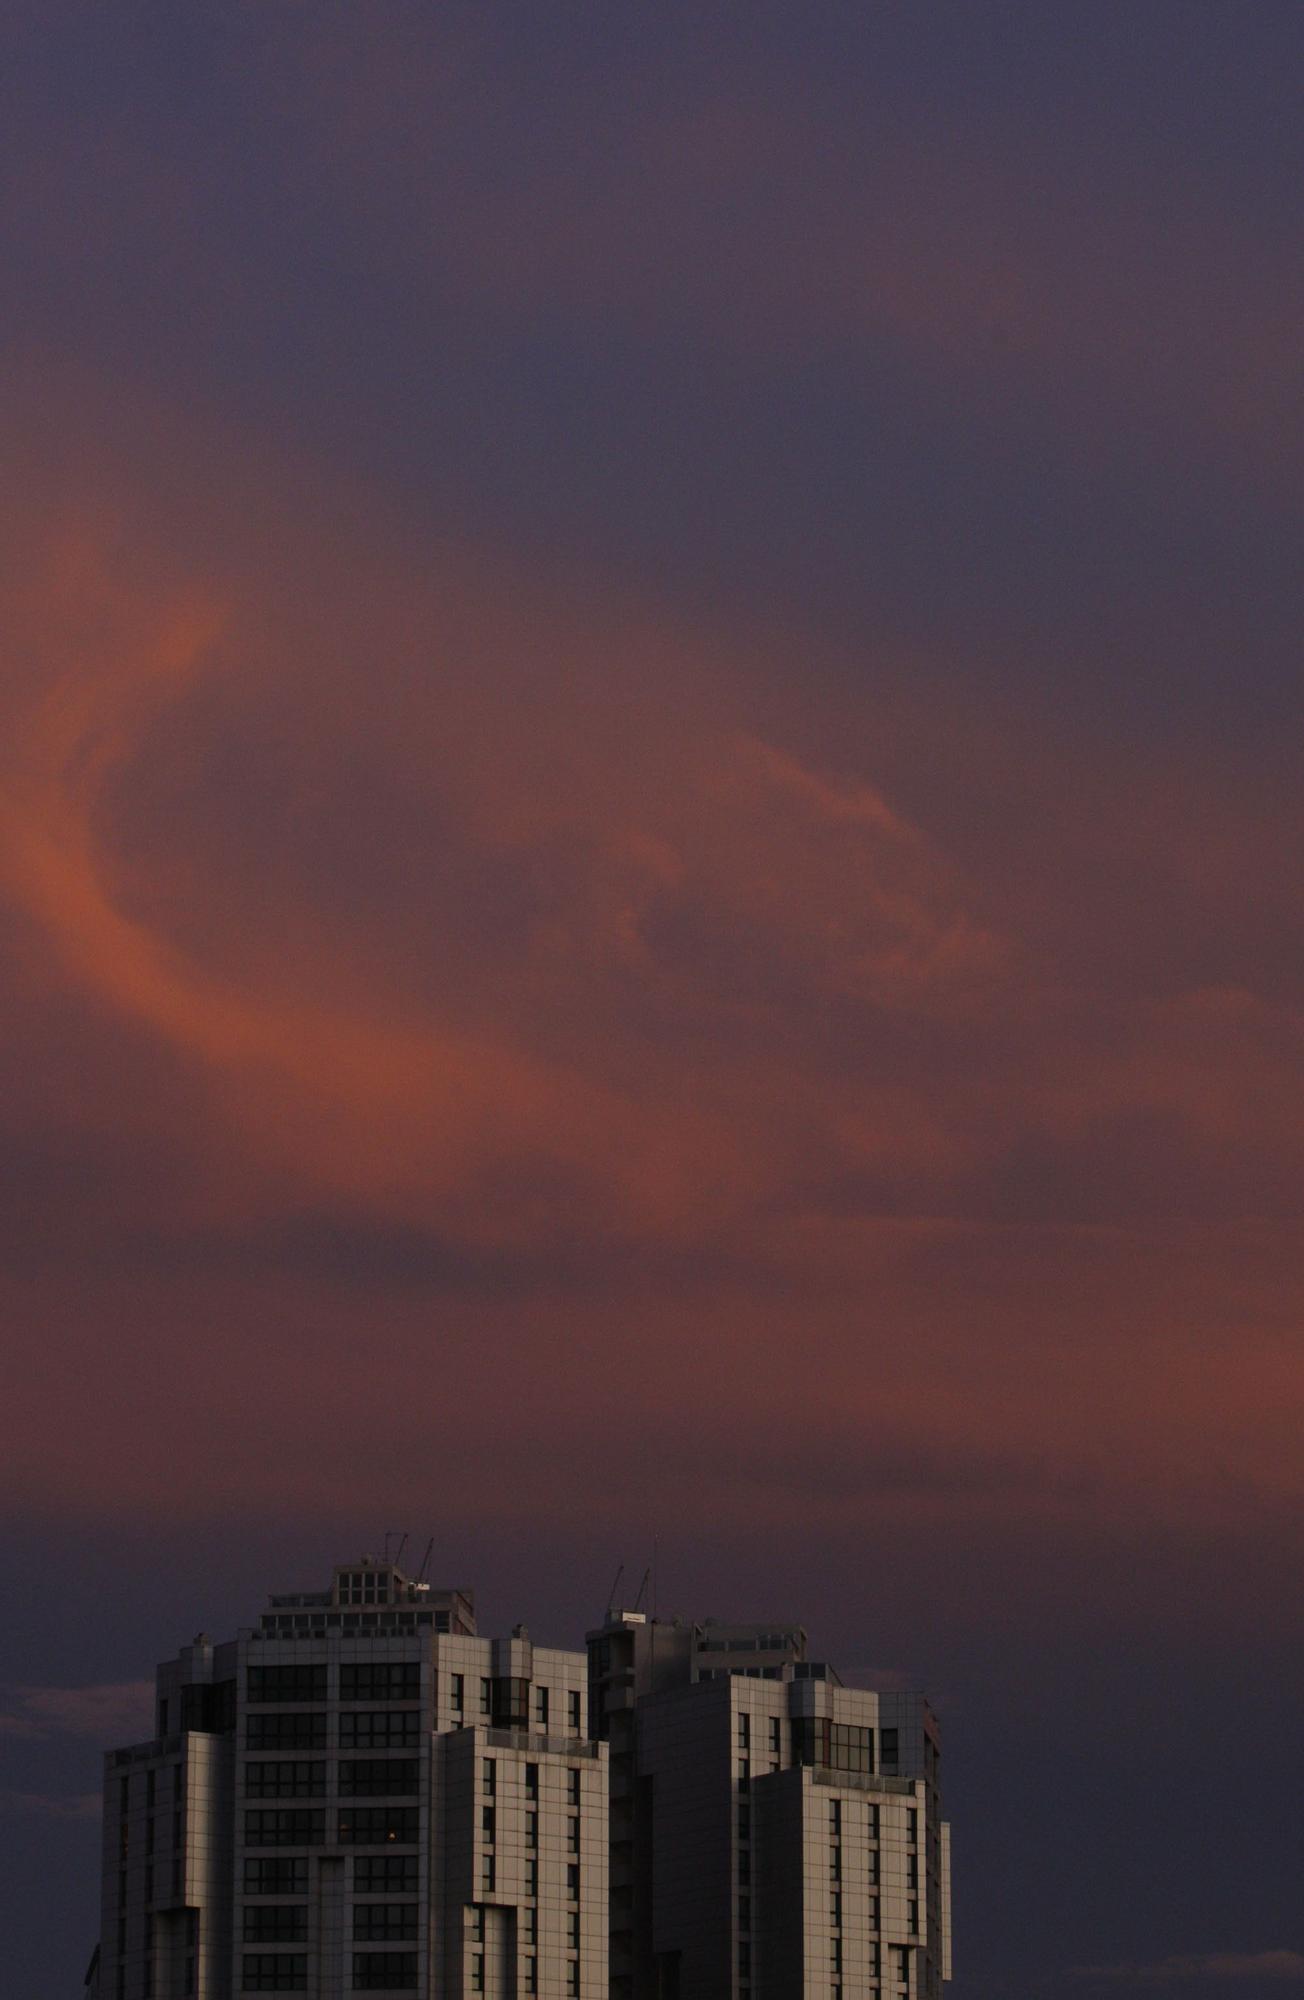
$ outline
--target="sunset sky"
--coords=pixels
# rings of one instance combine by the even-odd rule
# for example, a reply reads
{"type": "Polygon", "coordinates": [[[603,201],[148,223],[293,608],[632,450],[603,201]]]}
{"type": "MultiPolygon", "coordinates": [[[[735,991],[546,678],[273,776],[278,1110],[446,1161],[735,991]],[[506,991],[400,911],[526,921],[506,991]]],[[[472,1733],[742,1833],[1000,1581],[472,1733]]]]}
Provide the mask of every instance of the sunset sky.
{"type": "Polygon", "coordinates": [[[97,1931],[99,1749],[149,1730],[137,1682],[202,1626],[220,1635],[398,1528],[435,1541],[434,1580],[475,1583],[483,1622],[573,1644],[657,1545],[661,1613],[803,1618],[818,1655],[932,1692],[942,1718],[955,1843],[957,2000],[1259,2000],[1304,1984],[1304,1226],[1304,689],[1301,624],[1304,9],[1291,0],[614,0],[8,1],[0,34],[0,1480],[0,1952],[5,2000],[75,1993],[97,1931]]]}

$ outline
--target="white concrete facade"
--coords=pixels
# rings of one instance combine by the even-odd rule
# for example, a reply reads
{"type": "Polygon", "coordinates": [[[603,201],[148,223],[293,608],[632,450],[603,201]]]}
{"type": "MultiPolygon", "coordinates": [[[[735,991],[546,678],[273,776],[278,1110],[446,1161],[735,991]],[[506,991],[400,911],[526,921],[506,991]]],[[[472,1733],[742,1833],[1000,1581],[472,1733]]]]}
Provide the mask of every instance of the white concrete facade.
{"type": "Polygon", "coordinates": [[[478,1637],[468,1591],[433,1592],[385,1562],[341,1565],[328,1592],[274,1599],[259,1626],[218,1647],[201,1638],[157,1671],[157,1737],[107,1757],[101,1942],[94,1978],[98,2000],[220,2000],[267,1992],[301,1992],[329,2000],[359,1991],[428,2000],[460,2000],[470,1995],[607,2000],[607,1754],[588,1732],[585,1655],[535,1647],[521,1628],[506,1641],[478,1637]]]}

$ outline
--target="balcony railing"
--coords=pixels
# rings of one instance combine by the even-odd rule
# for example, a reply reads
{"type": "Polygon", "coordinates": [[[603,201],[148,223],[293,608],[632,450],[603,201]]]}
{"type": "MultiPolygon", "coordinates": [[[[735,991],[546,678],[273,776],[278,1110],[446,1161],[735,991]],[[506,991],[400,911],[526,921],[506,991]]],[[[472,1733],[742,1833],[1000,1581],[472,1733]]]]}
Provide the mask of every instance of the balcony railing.
{"type": "Polygon", "coordinates": [[[812,1768],[813,1782],[827,1786],[855,1789],[887,1795],[915,1797],[915,1781],[905,1778],[880,1775],[873,1776],[841,1771],[825,1766],[816,1766],[812,1768]]]}
{"type": "Polygon", "coordinates": [[[508,1730],[488,1728],[485,1733],[486,1743],[491,1747],[562,1756],[573,1759],[579,1757],[597,1759],[600,1745],[587,1738],[535,1734],[522,1730],[508,1730]]]}

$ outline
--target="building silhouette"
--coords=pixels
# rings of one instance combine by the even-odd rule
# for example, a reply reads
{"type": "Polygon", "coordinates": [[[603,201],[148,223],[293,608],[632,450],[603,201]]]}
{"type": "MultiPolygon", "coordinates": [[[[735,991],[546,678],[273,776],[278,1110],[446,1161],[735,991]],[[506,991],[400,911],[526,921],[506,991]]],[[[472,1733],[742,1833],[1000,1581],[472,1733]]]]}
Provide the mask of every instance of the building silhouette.
{"type": "Polygon", "coordinates": [[[368,1558],[336,1567],[329,1590],[273,1596],[257,1625],[218,1645],[202,1634],[157,1670],[154,1738],[106,1756],[101,1937],[86,1978],[90,2000],[221,2000],[279,1991],[337,2000],[356,1992],[446,2000],[481,1994],[508,2000],[938,2000],[950,1974],[949,1835],[941,1818],[938,1728],[922,1696],[845,1688],[830,1665],[810,1660],[801,1626],[669,1622],[613,1607],[579,1654],[534,1646],[523,1626],[503,1640],[479,1636],[469,1589],[434,1589],[388,1560],[368,1558]]]}
{"type": "Polygon", "coordinates": [[[615,1610],[588,1638],[591,1724],[610,1752],[611,1874],[611,2000],[938,2000],[950,1972],[950,1830],[941,1817],[939,1735],[923,1696],[845,1688],[831,1665],[809,1660],[801,1626],[659,1623],[636,1612],[615,1610]]]}

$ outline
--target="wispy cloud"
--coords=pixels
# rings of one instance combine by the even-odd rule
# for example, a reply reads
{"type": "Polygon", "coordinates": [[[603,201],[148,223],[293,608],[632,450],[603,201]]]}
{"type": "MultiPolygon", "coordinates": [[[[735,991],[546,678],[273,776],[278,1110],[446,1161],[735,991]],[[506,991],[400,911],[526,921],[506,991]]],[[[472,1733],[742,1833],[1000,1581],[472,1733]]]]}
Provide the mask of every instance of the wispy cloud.
{"type": "Polygon", "coordinates": [[[1153,1963],[1127,1962],[1073,1968],[1073,1976],[1079,1979],[1108,1981],[1112,1983],[1144,1985],[1192,1980],[1241,1980],[1304,1981],[1304,1953],[1289,1949],[1276,1949],[1253,1953],[1222,1953],[1174,1955],[1153,1963]]]}
{"type": "Polygon", "coordinates": [[[92,1793],[64,1796],[31,1793],[0,1787],[0,1809],[31,1814],[49,1819],[68,1821],[94,1820],[101,1814],[101,1801],[98,1794],[92,1793]]]}
{"type": "Polygon", "coordinates": [[[96,1684],[80,1687],[54,1687],[12,1684],[0,1691],[0,1735],[30,1739],[62,1734],[91,1738],[106,1744],[130,1739],[148,1729],[153,1697],[152,1682],[141,1680],[122,1683],[96,1684]]]}

